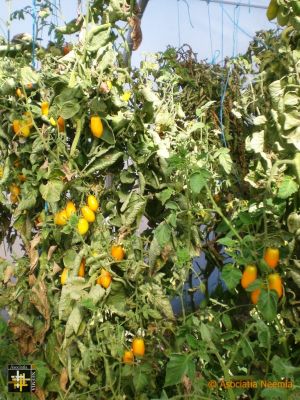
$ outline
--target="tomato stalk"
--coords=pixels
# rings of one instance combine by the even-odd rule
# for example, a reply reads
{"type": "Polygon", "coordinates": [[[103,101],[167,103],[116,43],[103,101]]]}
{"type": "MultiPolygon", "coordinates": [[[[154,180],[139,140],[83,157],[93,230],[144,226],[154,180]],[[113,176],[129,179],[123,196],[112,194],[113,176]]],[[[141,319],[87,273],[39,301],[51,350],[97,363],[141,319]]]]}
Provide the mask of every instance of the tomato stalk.
{"type": "Polygon", "coordinates": [[[82,118],[76,120],[76,133],[73,141],[72,144],[70,152],[70,158],[72,158],[76,149],[80,138],[82,127],[82,118]]]}

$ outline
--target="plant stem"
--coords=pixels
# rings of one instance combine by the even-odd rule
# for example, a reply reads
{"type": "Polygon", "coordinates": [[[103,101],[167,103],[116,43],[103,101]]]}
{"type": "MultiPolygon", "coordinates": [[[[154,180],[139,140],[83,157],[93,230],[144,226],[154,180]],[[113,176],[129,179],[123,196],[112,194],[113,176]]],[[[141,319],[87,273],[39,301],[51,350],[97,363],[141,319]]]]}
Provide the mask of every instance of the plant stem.
{"type": "Polygon", "coordinates": [[[70,158],[72,158],[77,147],[81,133],[82,124],[82,120],[81,119],[77,119],[76,122],[76,133],[71,147],[70,154],[70,158]]]}

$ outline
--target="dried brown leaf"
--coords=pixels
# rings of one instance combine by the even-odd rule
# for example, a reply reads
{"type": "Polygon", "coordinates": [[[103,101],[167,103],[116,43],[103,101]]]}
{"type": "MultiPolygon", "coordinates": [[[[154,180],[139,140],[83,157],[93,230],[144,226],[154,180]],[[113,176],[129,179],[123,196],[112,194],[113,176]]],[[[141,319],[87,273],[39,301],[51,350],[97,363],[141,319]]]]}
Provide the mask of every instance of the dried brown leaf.
{"type": "Polygon", "coordinates": [[[66,388],[68,381],[68,373],[66,368],[63,368],[61,372],[60,378],[59,383],[60,381],[60,387],[65,393],[67,389],[66,388]]]}
{"type": "Polygon", "coordinates": [[[14,270],[14,266],[10,265],[8,265],[5,270],[4,273],[4,279],[3,277],[4,284],[8,283],[13,275],[14,270]]]}
{"type": "Polygon", "coordinates": [[[19,346],[20,350],[23,355],[30,354],[35,351],[36,347],[36,342],[34,336],[33,328],[30,327],[24,323],[20,322],[16,323],[9,321],[8,324],[12,332],[15,336],[19,346]]]}
{"type": "Polygon", "coordinates": [[[51,245],[48,251],[47,260],[49,261],[51,259],[52,255],[56,249],[57,247],[57,245],[53,245],[52,247],[51,245]]]}
{"type": "Polygon", "coordinates": [[[182,382],[184,389],[184,390],[186,394],[190,394],[192,389],[192,382],[188,376],[184,375],[182,378],[182,382]]]}
{"type": "Polygon", "coordinates": [[[31,287],[35,284],[36,280],[36,278],[34,274],[30,274],[28,278],[29,286],[31,287]]]}
{"type": "Polygon", "coordinates": [[[55,261],[53,262],[52,275],[54,275],[61,271],[62,269],[55,261]]]}
{"type": "Polygon", "coordinates": [[[38,234],[30,241],[29,255],[30,263],[30,273],[33,273],[37,265],[39,257],[38,251],[36,248],[40,242],[41,238],[41,236],[42,235],[38,234]]]}
{"type": "Polygon", "coordinates": [[[40,281],[33,286],[30,297],[31,302],[41,314],[45,318],[45,323],[44,328],[39,331],[35,339],[38,343],[43,343],[45,335],[48,330],[50,326],[50,308],[47,296],[47,288],[44,281],[40,281]]]}
{"type": "Polygon", "coordinates": [[[131,34],[131,38],[133,42],[133,48],[132,46],[133,51],[137,50],[139,47],[142,41],[142,37],[141,22],[140,18],[136,16],[131,16],[133,17],[128,18],[128,23],[132,30],[131,34]]]}
{"type": "Polygon", "coordinates": [[[34,391],[35,396],[39,399],[37,400],[46,400],[45,392],[41,388],[37,386],[35,392],[34,391]]]}
{"type": "Polygon", "coordinates": [[[61,168],[64,173],[67,180],[67,181],[71,181],[72,179],[76,174],[75,172],[72,172],[67,164],[63,164],[62,168],[61,168]]]}

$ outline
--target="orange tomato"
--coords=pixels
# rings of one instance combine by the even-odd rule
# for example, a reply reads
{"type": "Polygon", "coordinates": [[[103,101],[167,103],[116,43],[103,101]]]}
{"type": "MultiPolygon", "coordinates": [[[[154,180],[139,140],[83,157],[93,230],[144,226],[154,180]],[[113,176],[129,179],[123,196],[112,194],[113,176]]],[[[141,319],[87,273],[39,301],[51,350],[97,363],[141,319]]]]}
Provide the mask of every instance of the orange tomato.
{"type": "Polygon", "coordinates": [[[63,47],[63,54],[66,55],[71,51],[73,47],[71,43],[65,43],[65,45],[63,47]]]}
{"type": "Polygon", "coordinates": [[[111,255],[116,261],[120,261],[124,259],[125,255],[125,252],[122,246],[120,245],[113,245],[111,248],[111,255]]]}
{"type": "Polygon", "coordinates": [[[65,130],[65,122],[64,120],[60,115],[58,119],[57,118],[57,123],[59,132],[64,132],[65,130]]]}
{"type": "Polygon", "coordinates": [[[87,199],[87,203],[89,208],[93,211],[96,212],[99,206],[99,204],[95,196],[91,195],[89,195],[87,199]]]}
{"type": "Polygon", "coordinates": [[[23,183],[24,182],[26,181],[26,176],[23,174],[19,174],[18,176],[18,180],[23,183]]]}
{"type": "Polygon", "coordinates": [[[264,259],[270,268],[274,268],[278,265],[280,253],[279,255],[279,249],[277,248],[267,248],[264,254],[264,259]]]}
{"type": "Polygon", "coordinates": [[[109,272],[103,269],[101,271],[101,275],[97,278],[96,283],[100,285],[106,289],[110,286],[112,280],[111,275],[109,272]]]}
{"type": "Polygon", "coordinates": [[[67,217],[68,219],[72,216],[71,215],[76,213],[76,209],[75,205],[72,201],[68,201],[65,209],[66,211],[67,217]]]}
{"type": "Polygon", "coordinates": [[[84,277],[85,273],[85,258],[83,257],[81,261],[78,273],[79,278],[80,277],[84,277]]]}
{"type": "Polygon", "coordinates": [[[248,265],[246,266],[241,279],[241,286],[245,289],[252,283],[257,279],[257,267],[253,265],[248,265]]]}
{"type": "Polygon", "coordinates": [[[19,134],[20,134],[21,127],[20,120],[13,120],[12,126],[13,128],[14,133],[18,135],[19,134]]]}
{"type": "Polygon", "coordinates": [[[261,289],[257,289],[252,292],[251,293],[251,301],[255,306],[258,303],[259,297],[261,293],[261,289]]]}
{"type": "Polygon", "coordinates": [[[134,360],[134,356],[132,351],[125,351],[123,355],[123,362],[127,364],[132,364],[134,360]]]}
{"type": "Polygon", "coordinates": [[[283,287],[281,278],[279,274],[275,273],[274,274],[270,274],[268,277],[268,282],[269,288],[270,290],[274,290],[277,294],[279,298],[282,297],[283,291],[283,287]]]}
{"type": "Polygon", "coordinates": [[[87,221],[91,223],[95,221],[95,215],[93,211],[87,206],[85,206],[81,208],[81,212],[83,216],[87,221]]]}
{"type": "Polygon", "coordinates": [[[99,138],[102,136],[104,128],[100,117],[98,116],[92,116],[90,120],[90,125],[91,131],[94,137],[99,138]]]}
{"type": "Polygon", "coordinates": [[[13,203],[13,204],[17,203],[19,199],[18,196],[14,195],[15,194],[11,194],[10,197],[11,203],[13,203]]]}
{"type": "Polygon", "coordinates": [[[135,338],[132,343],[132,349],[134,356],[138,356],[140,357],[144,356],[145,352],[145,344],[143,339],[141,338],[135,338]]]}
{"type": "Polygon", "coordinates": [[[9,189],[10,193],[16,196],[19,196],[21,191],[20,187],[19,186],[15,184],[11,184],[9,187],[9,189]]]}

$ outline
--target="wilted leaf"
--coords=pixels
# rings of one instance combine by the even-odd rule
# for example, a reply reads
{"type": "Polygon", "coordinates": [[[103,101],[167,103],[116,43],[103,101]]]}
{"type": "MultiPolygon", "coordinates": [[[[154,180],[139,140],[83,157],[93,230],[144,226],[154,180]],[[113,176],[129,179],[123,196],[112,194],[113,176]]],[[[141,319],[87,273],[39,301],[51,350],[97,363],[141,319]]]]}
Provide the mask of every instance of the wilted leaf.
{"type": "Polygon", "coordinates": [[[58,180],[47,181],[49,182],[46,184],[41,184],[40,187],[40,192],[44,200],[51,203],[52,202],[57,202],[60,200],[61,194],[64,188],[64,184],[62,181],[58,180]]]}
{"type": "Polygon", "coordinates": [[[68,381],[68,373],[66,368],[63,368],[61,371],[59,383],[60,383],[60,387],[62,390],[62,391],[66,392],[67,389],[66,388],[68,381]]]}

